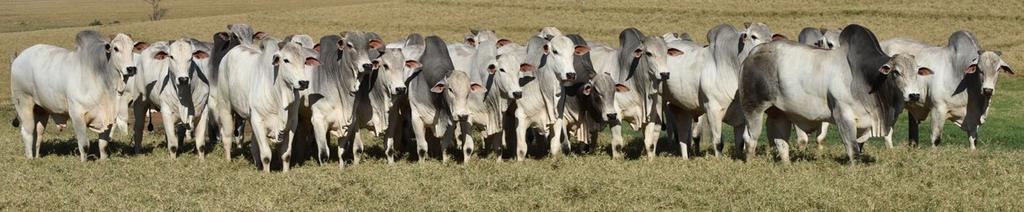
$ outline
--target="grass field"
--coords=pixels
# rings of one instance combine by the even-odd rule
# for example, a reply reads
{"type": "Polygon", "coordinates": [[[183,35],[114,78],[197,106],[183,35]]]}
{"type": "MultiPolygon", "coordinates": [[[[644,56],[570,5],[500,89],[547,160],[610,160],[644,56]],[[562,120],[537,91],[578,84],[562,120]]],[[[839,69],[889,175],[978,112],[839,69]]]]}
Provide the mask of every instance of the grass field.
{"type": "MultiPolygon", "coordinates": [[[[749,162],[706,156],[687,161],[677,158],[678,145],[662,140],[656,160],[610,160],[607,153],[500,163],[487,158],[464,164],[443,164],[435,160],[418,165],[404,160],[391,167],[381,160],[379,140],[371,140],[365,163],[339,170],[335,164],[320,166],[308,161],[287,173],[261,174],[240,156],[227,163],[218,143],[205,161],[200,161],[190,149],[177,159],[170,159],[160,131],[146,134],[145,155],[131,155],[128,136],[118,134],[111,146],[112,158],[104,161],[79,162],[71,134],[50,129],[41,159],[24,159],[18,129],[2,125],[0,131],[0,210],[276,210],[380,210],[561,211],[568,210],[597,211],[697,209],[702,210],[947,210],[1024,211],[1024,141],[1024,112],[1024,78],[1003,76],[998,85],[988,123],[982,128],[978,151],[967,151],[965,133],[949,123],[943,136],[944,145],[938,148],[907,148],[905,121],[896,126],[897,149],[887,150],[875,138],[867,149],[869,163],[852,166],[842,165],[843,152],[834,131],[824,152],[795,150],[796,161],[787,167],[773,161],[770,151],[749,162]]],[[[104,33],[126,32],[143,41],[174,39],[184,35],[209,40],[213,32],[223,31],[226,24],[244,22],[278,37],[298,33],[318,36],[349,30],[376,31],[390,41],[412,32],[436,34],[455,42],[471,28],[495,29],[500,36],[521,42],[542,26],[555,26],[568,33],[580,33],[587,38],[612,43],[623,28],[633,26],[646,33],[689,32],[702,41],[707,30],[720,23],[766,22],[777,32],[794,37],[805,26],[834,28],[855,22],[871,28],[881,39],[908,37],[943,46],[950,33],[963,28],[975,32],[985,49],[1001,50],[1010,66],[1024,67],[1023,2],[975,0],[899,1],[735,1],[731,0],[553,1],[422,0],[388,1],[334,1],[166,0],[170,13],[164,21],[145,22],[148,9],[141,1],[125,0],[80,1],[68,0],[26,1],[0,1],[0,79],[0,88],[9,89],[10,55],[39,42],[71,47],[74,33],[84,29],[96,29],[104,33]],[[121,23],[88,27],[93,20],[121,23]]],[[[7,90],[0,92],[0,120],[10,120],[14,115],[7,90]]],[[[641,153],[640,141],[630,141],[626,153],[634,158],[641,153]]],[[[604,151],[608,142],[605,135],[601,140],[604,151]]],[[[731,139],[731,128],[723,136],[731,139]]]]}

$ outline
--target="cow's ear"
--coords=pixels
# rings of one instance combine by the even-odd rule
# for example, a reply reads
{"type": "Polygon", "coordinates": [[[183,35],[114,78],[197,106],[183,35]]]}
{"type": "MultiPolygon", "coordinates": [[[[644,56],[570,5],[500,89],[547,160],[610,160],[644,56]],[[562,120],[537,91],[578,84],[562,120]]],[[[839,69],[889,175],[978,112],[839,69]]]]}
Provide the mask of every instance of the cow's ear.
{"type": "Polygon", "coordinates": [[[371,39],[368,44],[370,48],[375,49],[377,49],[383,47],[384,45],[383,41],[382,41],[378,39],[371,39]]]}
{"type": "Polygon", "coordinates": [[[490,64],[487,68],[487,71],[491,74],[492,74],[496,73],[497,69],[495,65],[494,64],[490,64]]]}
{"type": "Polygon", "coordinates": [[[1003,62],[1000,63],[1000,67],[999,69],[1009,74],[1014,75],[1016,75],[1015,74],[1012,69],[1007,63],[1003,62]]]}
{"type": "Polygon", "coordinates": [[[320,52],[321,48],[320,50],[320,44],[318,43],[314,45],[313,50],[317,52],[320,52]]]}
{"type": "Polygon", "coordinates": [[[530,64],[525,63],[520,65],[520,71],[525,73],[528,72],[532,72],[535,68],[534,66],[530,64]]]}
{"type": "Polygon", "coordinates": [[[155,54],[154,54],[153,58],[157,60],[163,60],[167,58],[168,56],[168,54],[164,51],[160,51],[155,54]]]}
{"type": "Polygon", "coordinates": [[[620,83],[615,85],[616,91],[617,92],[626,92],[630,91],[629,87],[628,87],[625,85],[620,83]]]}
{"type": "Polygon", "coordinates": [[[111,47],[109,43],[107,44],[105,44],[105,49],[106,53],[110,53],[111,51],[111,47]]]}
{"type": "Polygon", "coordinates": [[[891,66],[888,64],[886,64],[879,68],[879,72],[883,74],[884,75],[888,75],[892,70],[891,66]]]}
{"type": "Polygon", "coordinates": [[[509,44],[513,42],[512,41],[507,39],[503,39],[505,38],[501,39],[500,39],[496,42],[498,47],[501,47],[509,44]]]}
{"type": "Polygon", "coordinates": [[[674,48],[669,48],[667,52],[669,56],[679,56],[684,54],[684,52],[678,49],[674,48]]]}
{"type": "Polygon", "coordinates": [[[918,70],[918,75],[923,76],[928,76],[933,74],[933,72],[930,68],[926,67],[920,67],[918,70]]]}
{"type": "Polygon", "coordinates": [[[260,40],[267,36],[267,33],[260,31],[254,34],[252,38],[254,40],[260,40]]]}
{"type": "Polygon", "coordinates": [[[587,54],[590,50],[590,48],[588,46],[584,45],[577,45],[574,49],[574,54],[577,55],[582,55],[587,54]]]}
{"type": "Polygon", "coordinates": [[[418,68],[422,65],[416,60],[406,60],[405,63],[405,67],[413,69],[418,68]]]}
{"type": "Polygon", "coordinates": [[[278,55],[274,55],[273,60],[272,65],[277,66],[280,64],[280,57],[278,55]]]}
{"type": "Polygon", "coordinates": [[[466,37],[464,41],[465,44],[474,47],[476,47],[477,44],[475,39],[472,37],[466,37]]]}
{"type": "Polygon", "coordinates": [[[312,66],[316,66],[320,65],[320,61],[317,58],[313,57],[307,57],[305,60],[305,64],[308,65],[312,66]]]}
{"type": "Polygon", "coordinates": [[[638,48],[634,50],[633,53],[634,58],[638,58],[642,56],[643,54],[643,50],[639,48],[638,48]]]}
{"type": "Polygon", "coordinates": [[[486,92],[487,89],[479,83],[475,82],[472,82],[470,85],[471,92],[476,93],[481,93],[486,92]]]}
{"type": "Polygon", "coordinates": [[[773,34],[772,37],[772,41],[782,40],[786,40],[789,39],[785,36],[780,34],[773,34]]]}
{"type": "Polygon", "coordinates": [[[974,59],[969,66],[965,68],[964,72],[967,74],[972,74],[976,72],[978,67],[978,63],[977,65],[978,59],[974,59]]]}
{"type": "Polygon", "coordinates": [[[592,85],[588,84],[584,86],[582,90],[582,94],[589,96],[591,93],[593,89],[592,85]]]}
{"type": "Polygon", "coordinates": [[[436,93],[442,93],[444,90],[446,86],[446,83],[443,81],[441,81],[434,85],[430,90],[431,92],[436,93]]]}
{"type": "Polygon", "coordinates": [[[138,53],[150,46],[151,45],[145,42],[143,42],[139,41],[141,42],[136,42],[133,48],[133,52],[138,53]]]}
{"type": "Polygon", "coordinates": [[[209,57],[209,56],[208,52],[199,50],[201,51],[195,51],[193,54],[193,58],[198,59],[205,59],[209,57]]]}
{"type": "Polygon", "coordinates": [[[546,43],[543,47],[543,53],[546,55],[550,53],[549,45],[547,44],[546,43]]]}

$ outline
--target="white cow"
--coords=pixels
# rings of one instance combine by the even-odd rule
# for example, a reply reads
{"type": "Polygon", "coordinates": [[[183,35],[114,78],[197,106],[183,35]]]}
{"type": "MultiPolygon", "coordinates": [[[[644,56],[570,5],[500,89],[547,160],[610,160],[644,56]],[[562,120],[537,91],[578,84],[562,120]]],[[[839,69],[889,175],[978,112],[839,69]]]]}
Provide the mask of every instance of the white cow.
{"type": "Polygon", "coordinates": [[[525,160],[527,151],[526,138],[526,129],[531,128],[538,129],[540,134],[546,136],[549,143],[549,153],[553,156],[561,154],[562,148],[562,135],[565,125],[563,117],[565,98],[562,86],[571,85],[577,76],[573,67],[574,51],[575,45],[570,38],[560,35],[555,35],[548,39],[542,38],[543,34],[539,34],[530,38],[520,68],[521,72],[532,72],[532,79],[522,87],[522,96],[516,103],[515,115],[517,120],[516,133],[516,160],[521,161],[525,160]]]}
{"type": "Polygon", "coordinates": [[[130,81],[131,90],[138,91],[124,98],[134,99],[132,105],[135,116],[133,139],[135,144],[141,143],[145,118],[151,109],[156,109],[160,111],[165,129],[165,134],[172,157],[176,157],[178,152],[178,144],[184,140],[184,135],[178,135],[177,126],[183,126],[183,130],[190,131],[193,126],[193,118],[196,114],[192,97],[191,73],[194,66],[192,61],[194,57],[205,57],[209,55],[204,51],[195,49],[191,39],[180,39],[172,42],[157,42],[142,51],[139,66],[141,73],[130,81]]]}
{"type": "Polygon", "coordinates": [[[908,103],[906,108],[910,114],[909,119],[910,141],[916,144],[918,140],[918,126],[920,121],[930,118],[932,127],[930,140],[933,146],[938,145],[940,141],[944,120],[952,121],[968,134],[971,150],[976,148],[978,129],[983,124],[996,83],[1000,72],[1014,73],[1009,65],[1001,59],[1001,53],[993,51],[982,51],[976,38],[972,33],[965,31],[959,31],[951,34],[947,46],[943,47],[929,45],[908,39],[896,39],[888,40],[882,43],[883,49],[889,54],[909,54],[914,55],[918,64],[932,68],[936,74],[931,77],[921,79],[919,83],[928,85],[926,91],[920,97],[923,101],[908,103]]]}
{"type": "Polygon", "coordinates": [[[51,117],[57,125],[64,125],[70,119],[74,128],[81,160],[85,162],[89,143],[88,130],[100,133],[99,138],[100,159],[105,159],[107,155],[106,148],[110,138],[110,133],[118,115],[119,109],[126,106],[119,104],[119,96],[125,89],[124,80],[137,72],[133,59],[132,50],[135,43],[127,34],[117,34],[110,40],[96,31],[87,30],[77,33],[74,44],[77,48],[73,51],[51,45],[39,44],[28,48],[13,60],[11,66],[11,88],[13,105],[19,117],[13,125],[20,126],[24,144],[25,156],[29,158],[39,157],[39,151],[45,126],[51,117]]]}

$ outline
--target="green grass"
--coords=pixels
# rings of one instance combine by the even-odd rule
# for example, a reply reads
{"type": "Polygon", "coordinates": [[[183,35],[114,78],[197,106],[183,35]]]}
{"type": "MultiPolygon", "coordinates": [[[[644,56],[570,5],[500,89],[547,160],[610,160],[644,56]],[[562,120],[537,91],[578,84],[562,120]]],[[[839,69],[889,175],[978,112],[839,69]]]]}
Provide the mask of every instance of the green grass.
{"type": "MultiPolygon", "coordinates": [[[[947,123],[942,147],[907,148],[905,120],[896,126],[896,149],[885,149],[878,138],[870,140],[865,164],[843,165],[844,155],[833,128],[824,152],[794,150],[794,163],[788,166],[777,163],[763,140],[758,157],[750,162],[704,155],[688,161],[678,158],[678,145],[661,139],[658,157],[652,161],[638,160],[642,148],[635,132],[627,132],[627,160],[611,160],[607,152],[608,136],[602,136],[600,152],[552,159],[543,157],[545,144],[531,145],[532,158],[524,162],[496,162],[489,156],[463,164],[434,161],[419,164],[409,161],[407,153],[398,164],[388,165],[382,160],[380,139],[370,137],[364,163],[339,170],[335,162],[321,166],[309,160],[287,173],[260,174],[241,154],[226,162],[220,144],[214,145],[206,160],[199,161],[190,142],[181,147],[186,150],[179,159],[170,159],[161,131],[146,134],[143,155],[132,155],[128,137],[118,133],[111,145],[111,160],[80,162],[70,133],[48,129],[41,159],[24,159],[18,129],[0,126],[0,194],[0,210],[303,210],[400,210],[539,211],[706,210],[916,210],[951,210],[1016,211],[1024,209],[1023,141],[1024,78],[1003,76],[998,85],[988,123],[982,127],[978,151],[966,149],[966,133],[947,123]]],[[[1003,50],[1005,60],[1016,68],[1024,62],[1021,34],[1024,4],[1018,1],[950,0],[897,2],[893,1],[703,1],[699,0],[585,1],[545,1],[417,0],[372,2],[350,1],[166,1],[172,13],[163,21],[145,22],[146,7],[139,1],[0,1],[0,54],[7,55],[40,42],[70,47],[74,33],[83,29],[97,29],[104,33],[129,32],[138,40],[153,41],[189,36],[206,39],[229,23],[245,22],[279,37],[300,32],[316,37],[348,30],[376,31],[390,41],[412,32],[436,34],[455,42],[471,28],[494,28],[500,36],[522,41],[542,26],[555,26],[568,33],[580,33],[589,39],[613,43],[622,28],[633,26],[655,36],[667,32],[689,32],[702,41],[707,30],[721,22],[739,25],[746,21],[761,21],[792,38],[805,26],[837,27],[851,23],[861,23],[876,32],[880,38],[909,37],[941,46],[954,30],[968,29],[976,33],[986,49],[1003,50]],[[120,20],[120,24],[85,27],[95,19],[105,23],[120,20]],[[109,7],[110,3],[123,3],[124,7],[109,7]],[[243,5],[229,9],[231,2],[243,5]]],[[[0,92],[0,121],[13,119],[8,92],[0,92]]],[[[9,60],[0,58],[0,88],[9,88],[9,60]]],[[[732,130],[724,130],[731,156],[732,130]]],[[[925,139],[930,133],[926,122],[920,132],[925,139]]]]}

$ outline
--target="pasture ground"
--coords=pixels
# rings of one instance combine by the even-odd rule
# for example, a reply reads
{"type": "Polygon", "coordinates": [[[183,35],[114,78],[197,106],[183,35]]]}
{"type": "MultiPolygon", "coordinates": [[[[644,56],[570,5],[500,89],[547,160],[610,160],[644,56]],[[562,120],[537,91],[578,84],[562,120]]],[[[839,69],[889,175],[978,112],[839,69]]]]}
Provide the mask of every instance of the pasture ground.
{"type": "MultiPolygon", "coordinates": [[[[319,166],[311,160],[286,173],[259,174],[241,155],[227,163],[219,143],[203,162],[190,149],[177,159],[170,159],[160,131],[146,134],[144,155],[132,155],[128,135],[118,134],[111,146],[112,159],[80,163],[71,134],[49,128],[41,159],[25,160],[17,128],[0,126],[0,210],[272,210],[276,209],[351,210],[542,210],[629,211],[678,209],[729,210],[955,210],[1014,211],[1024,209],[1024,150],[1023,79],[1004,75],[999,83],[990,116],[982,131],[978,151],[967,151],[965,134],[949,123],[943,136],[944,145],[937,148],[908,148],[904,120],[896,127],[897,149],[884,149],[877,138],[867,147],[867,163],[851,166],[845,164],[834,128],[824,152],[794,150],[796,161],[790,166],[777,164],[768,150],[750,162],[706,156],[687,161],[677,157],[678,145],[663,139],[659,145],[659,157],[651,161],[634,159],[641,155],[640,141],[628,139],[627,160],[609,160],[605,135],[598,153],[547,159],[540,148],[533,148],[534,159],[519,163],[480,158],[465,164],[430,161],[419,165],[405,160],[389,166],[382,159],[380,140],[370,139],[364,163],[339,170],[336,163],[319,166]]],[[[348,30],[376,31],[390,41],[412,32],[439,35],[453,43],[472,28],[495,29],[500,36],[521,42],[541,26],[555,26],[568,33],[581,33],[585,38],[614,43],[618,32],[630,25],[655,36],[667,32],[688,32],[703,42],[705,31],[722,22],[740,26],[746,21],[766,22],[777,32],[793,38],[805,26],[839,27],[853,22],[868,26],[882,39],[905,36],[942,46],[952,31],[966,28],[976,33],[986,49],[1003,50],[1005,61],[1018,68],[1024,65],[1024,49],[1021,38],[1024,2],[972,0],[905,1],[736,1],[732,0],[552,1],[418,0],[392,1],[226,1],[170,0],[165,3],[171,11],[164,21],[144,22],[148,7],[139,1],[109,0],[87,2],[67,0],[26,1],[0,1],[0,54],[9,55],[39,42],[71,47],[74,33],[84,29],[97,29],[104,33],[129,32],[138,40],[151,41],[191,36],[206,40],[229,23],[245,22],[279,37],[300,32],[315,37],[348,30]],[[95,19],[114,25],[86,26],[95,19]]],[[[0,121],[15,117],[7,92],[0,92],[0,121]]],[[[10,59],[0,59],[0,88],[9,88],[10,59]]],[[[731,150],[731,128],[725,134],[731,150]]],[[[925,138],[930,130],[922,129],[925,138]]]]}

